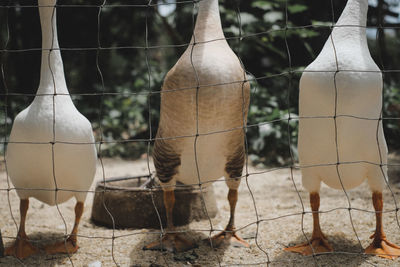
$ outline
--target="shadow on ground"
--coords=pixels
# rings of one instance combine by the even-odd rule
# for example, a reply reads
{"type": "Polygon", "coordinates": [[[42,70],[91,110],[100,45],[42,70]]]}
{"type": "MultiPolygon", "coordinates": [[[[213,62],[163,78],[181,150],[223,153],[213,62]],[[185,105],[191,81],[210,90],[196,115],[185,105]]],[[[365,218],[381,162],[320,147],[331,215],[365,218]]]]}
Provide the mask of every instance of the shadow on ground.
{"type": "MultiPolygon", "coordinates": [[[[23,260],[20,260],[12,256],[8,256],[0,259],[0,266],[33,266],[50,267],[64,265],[69,265],[71,264],[69,256],[67,254],[47,255],[45,254],[44,249],[45,246],[63,240],[63,236],[58,233],[45,232],[47,233],[36,232],[28,236],[30,240],[35,247],[39,248],[40,252],[37,254],[27,258],[23,260]]],[[[10,240],[4,243],[5,247],[11,246],[14,241],[10,240]]]]}
{"type": "Polygon", "coordinates": [[[151,234],[146,234],[142,235],[138,245],[134,247],[130,254],[131,266],[150,266],[154,267],[161,266],[186,266],[189,264],[195,266],[204,266],[205,262],[209,266],[217,266],[222,262],[222,258],[229,245],[225,245],[218,248],[211,248],[209,240],[209,236],[201,232],[189,231],[182,234],[182,236],[195,242],[198,247],[185,252],[178,253],[144,250],[143,251],[143,246],[149,243],[156,241],[159,235],[151,234]]]}
{"type": "MultiPolygon", "coordinates": [[[[370,259],[374,257],[374,256],[363,254],[364,250],[358,242],[350,239],[343,235],[327,235],[328,240],[334,249],[334,252],[311,256],[304,256],[297,253],[287,252],[282,249],[282,252],[273,258],[271,266],[347,266],[345,267],[359,266],[363,263],[370,263],[370,259]]],[[[305,243],[306,241],[305,237],[301,234],[295,239],[290,242],[289,246],[305,243]]],[[[307,238],[311,237],[311,233],[307,233],[307,238]]]]}

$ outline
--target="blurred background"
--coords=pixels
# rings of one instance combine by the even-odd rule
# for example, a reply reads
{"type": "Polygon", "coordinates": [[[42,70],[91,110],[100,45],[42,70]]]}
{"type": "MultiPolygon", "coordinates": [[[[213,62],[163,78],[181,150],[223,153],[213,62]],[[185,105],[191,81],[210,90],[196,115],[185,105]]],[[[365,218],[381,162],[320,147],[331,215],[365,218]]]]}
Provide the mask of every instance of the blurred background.
{"type": "MultiPolygon", "coordinates": [[[[102,130],[105,142],[101,148],[101,156],[137,159],[147,152],[148,138],[155,137],[159,116],[160,91],[164,77],[186,48],[191,37],[197,6],[191,1],[152,0],[149,7],[148,0],[107,1],[100,13],[101,0],[58,0],[57,17],[58,33],[68,87],[76,107],[91,121],[98,141],[102,130]]],[[[225,34],[231,47],[242,60],[252,82],[252,92],[247,134],[250,160],[256,165],[282,166],[291,164],[290,151],[297,160],[297,120],[287,118],[297,116],[298,83],[302,71],[318,54],[330,33],[332,22],[337,20],[347,1],[343,0],[241,0],[220,0],[220,11],[225,34]]],[[[36,0],[12,1],[0,0],[0,62],[5,74],[0,76],[0,139],[3,143],[11,128],[13,118],[31,102],[39,84],[41,49],[41,32],[36,0]]],[[[370,0],[367,35],[372,57],[384,73],[384,121],[385,133],[390,153],[398,150],[400,133],[400,41],[399,0],[370,0]]],[[[4,146],[0,146],[0,154],[4,154],[4,146]]]]}

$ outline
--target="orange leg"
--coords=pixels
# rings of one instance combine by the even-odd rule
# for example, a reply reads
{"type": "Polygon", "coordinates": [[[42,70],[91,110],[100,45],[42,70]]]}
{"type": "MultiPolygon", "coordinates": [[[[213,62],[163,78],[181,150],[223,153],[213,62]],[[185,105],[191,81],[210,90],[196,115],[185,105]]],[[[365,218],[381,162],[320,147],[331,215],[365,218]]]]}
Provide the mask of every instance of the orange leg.
{"type": "Polygon", "coordinates": [[[175,202],[175,195],[173,190],[169,191],[164,190],[163,197],[164,195],[164,204],[166,209],[167,225],[167,232],[162,239],[151,243],[143,247],[144,250],[164,250],[172,252],[180,252],[188,250],[197,246],[190,241],[185,239],[176,233],[172,233],[175,228],[173,224],[173,209],[175,202]]]}
{"type": "Polygon", "coordinates": [[[5,251],[5,255],[8,256],[14,256],[20,259],[23,259],[28,257],[38,252],[39,250],[30,243],[25,231],[25,225],[26,217],[29,206],[29,199],[21,199],[20,202],[20,225],[16,240],[12,246],[8,247],[5,251]]]}
{"type": "Polygon", "coordinates": [[[81,217],[83,213],[84,205],[82,202],[77,202],[76,206],[75,207],[75,221],[73,229],[69,237],[69,238],[64,241],[59,242],[55,244],[50,245],[45,248],[46,253],[49,254],[66,253],[70,254],[74,253],[78,250],[79,246],[77,244],[77,236],[78,228],[81,217]]]}
{"type": "Polygon", "coordinates": [[[230,206],[230,218],[228,224],[223,232],[220,233],[212,237],[211,239],[213,246],[218,247],[224,244],[229,244],[230,242],[233,246],[242,247],[250,247],[250,245],[236,234],[235,229],[234,222],[235,214],[235,210],[238,198],[238,193],[237,189],[229,189],[228,195],[228,199],[230,206]]]}
{"type": "Polygon", "coordinates": [[[373,192],[373,197],[372,195],[373,203],[376,213],[376,230],[374,234],[369,238],[373,238],[373,242],[365,249],[365,253],[370,254],[374,254],[379,256],[383,258],[394,259],[400,256],[400,247],[396,245],[389,242],[386,238],[386,236],[383,230],[382,219],[383,201],[382,192],[373,192]]]}
{"type": "Polygon", "coordinates": [[[313,231],[311,239],[309,242],[299,245],[291,247],[285,248],[285,251],[289,251],[302,254],[303,255],[309,255],[333,251],[333,249],[322,232],[320,227],[319,220],[319,215],[318,211],[319,211],[320,200],[319,193],[310,193],[310,201],[313,214],[313,231]]]}

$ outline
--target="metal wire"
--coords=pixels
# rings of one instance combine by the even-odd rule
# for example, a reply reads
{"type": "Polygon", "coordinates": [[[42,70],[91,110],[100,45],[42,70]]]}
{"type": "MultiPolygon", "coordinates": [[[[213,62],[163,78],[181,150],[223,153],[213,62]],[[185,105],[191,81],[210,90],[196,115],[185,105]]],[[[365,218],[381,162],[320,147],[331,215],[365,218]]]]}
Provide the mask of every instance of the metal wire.
{"type": "Polygon", "coordinates": [[[55,204],[59,215],[64,225],[64,245],[70,262],[73,267],[74,265],[67,247],[68,232],[68,228],[64,217],[59,207],[58,202],[58,186],[56,174],[55,153],[55,141],[57,140],[56,133],[56,103],[55,103],[57,95],[57,91],[54,73],[54,71],[52,68],[51,56],[52,50],[55,45],[54,40],[56,38],[54,29],[56,26],[54,23],[55,15],[57,4],[57,0],[56,0],[55,5],[52,9],[51,22],[51,44],[47,59],[49,68],[51,74],[53,86],[52,105],[52,141],[50,142],[51,146],[52,173],[54,182],[55,192],[54,198],[55,204]]]}
{"type": "MultiPolygon", "coordinates": [[[[104,133],[103,129],[102,124],[104,109],[104,98],[105,88],[104,77],[99,63],[100,49],[98,49],[96,55],[96,68],[101,80],[101,95],[99,116],[98,120],[99,130],[100,139],[98,149],[99,160],[101,167],[102,177],[104,185],[106,182],[106,177],[105,170],[102,153],[102,144],[104,144],[104,133]]],[[[111,212],[107,206],[105,202],[106,187],[103,187],[102,193],[101,198],[102,196],[102,205],[104,209],[108,215],[111,219],[112,225],[111,250],[111,256],[113,261],[116,266],[119,266],[116,260],[114,255],[115,237],[115,221],[113,216],[111,212]]],[[[101,5],[98,6],[97,25],[97,43],[98,47],[101,47],[100,32],[101,34],[101,12],[107,1],[108,0],[103,0],[101,5]]]]}
{"type": "MultiPolygon", "coordinates": [[[[195,104],[196,133],[193,145],[196,172],[198,183],[198,187],[200,190],[201,201],[203,210],[207,216],[210,227],[208,238],[210,246],[214,251],[214,245],[212,241],[212,236],[214,229],[211,219],[209,215],[207,207],[205,203],[204,196],[203,186],[204,184],[201,180],[198,159],[198,154],[197,150],[198,146],[198,138],[200,137],[199,130],[199,104],[200,82],[198,72],[194,64],[193,55],[195,47],[200,44],[197,41],[197,37],[195,33],[196,19],[196,8],[198,13],[198,7],[196,2],[194,0],[193,4],[192,15],[192,31],[193,31],[191,47],[190,52],[190,63],[194,73],[196,85],[195,104]]],[[[217,253],[215,251],[215,255],[217,259],[218,266],[221,266],[221,261],[217,253]]]]}
{"type": "MultiPolygon", "coordinates": [[[[387,74],[398,74],[400,70],[385,68],[381,61],[382,71],[370,71],[351,69],[340,69],[335,44],[331,34],[330,39],[335,54],[336,71],[318,71],[298,70],[293,68],[292,53],[288,41],[288,33],[293,30],[304,29],[334,29],[340,27],[352,27],[370,29],[400,29],[400,26],[384,26],[335,25],[334,2],[330,0],[332,19],[331,25],[318,24],[298,26],[289,25],[288,0],[284,4],[285,25],[277,29],[244,33],[240,7],[241,0],[236,0],[236,11],[239,33],[235,36],[204,41],[198,41],[194,33],[196,14],[200,0],[190,0],[171,2],[155,2],[148,0],[148,4],[107,4],[107,0],[102,0],[100,4],[64,4],[55,6],[52,15],[52,23],[56,8],[91,8],[98,9],[97,20],[97,47],[54,48],[53,40],[50,48],[27,48],[9,49],[10,32],[7,17],[5,45],[0,49],[1,57],[0,69],[5,92],[0,94],[4,100],[4,120],[5,134],[2,142],[4,154],[8,144],[50,145],[52,150],[52,160],[54,189],[13,187],[10,182],[6,159],[4,162],[8,188],[0,188],[0,193],[6,192],[10,214],[18,232],[18,225],[13,214],[10,198],[10,192],[19,190],[54,191],[56,206],[64,225],[64,240],[66,248],[68,235],[66,222],[58,204],[58,192],[72,192],[101,193],[103,206],[112,221],[112,236],[77,234],[81,238],[111,240],[111,257],[114,264],[119,266],[115,254],[115,240],[117,239],[142,235],[151,235],[158,236],[162,243],[162,238],[165,234],[160,213],[155,204],[154,189],[150,189],[152,202],[160,225],[159,231],[150,231],[143,233],[116,234],[116,221],[106,204],[104,196],[108,190],[104,187],[101,191],[95,190],[82,191],[62,188],[57,185],[55,154],[56,144],[81,145],[94,144],[98,146],[99,161],[104,185],[107,180],[103,158],[103,144],[127,144],[137,142],[147,143],[146,163],[148,175],[151,176],[151,145],[153,141],[189,138],[194,138],[193,146],[198,183],[186,185],[174,185],[173,188],[192,186],[200,188],[202,206],[209,222],[209,228],[190,229],[193,231],[206,233],[219,266],[227,266],[220,257],[218,251],[214,249],[211,237],[214,231],[225,231],[214,226],[208,211],[204,197],[203,187],[213,183],[224,182],[216,178],[206,182],[201,181],[198,159],[198,139],[205,136],[222,134],[239,130],[243,130],[245,154],[244,174],[238,178],[244,180],[251,198],[255,215],[254,221],[237,228],[236,232],[255,226],[256,230],[254,241],[257,248],[264,256],[245,263],[229,264],[234,266],[284,264],[294,264],[304,261],[295,259],[276,260],[271,257],[267,250],[262,247],[260,241],[264,237],[259,234],[260,224],[290,217],[301,218],[301,231],[307,243],[311,244],[304,229],[304,219],[306,215],[312,215],[313,211],[307,210],[295,181],[294,171],[321,166],[335,166],[342,189],[347,201],[347,206],[318,211],[319,215],[339,211],[347,211],[351,226],[360,248],[359,252],[336,251],[321,254],[349,255],[362,257],[365,263],[376,266],[365,258],[361,242],[354,223],[352,212],[356,211],[375,214],[375,211],[354,207],[342,181],[340,166],[348,164],[361,164],[379,166],[386,185],[390,192],[395,208],[383,210],[382,214],[395,214],[397,224],[400,230],[398,214],[399,209],[395,193],[387,180],[384,168],[391,166],[400,166],[400,164],[384,163],[378,136],[383,120],[400,120],[400,117],[383,117],[383,104],[379,117],[364,117],[338,113],[338,88],[336,82],[338,73],[366,72],[387,74]],[[42,142],[8,141],[8,112],[10,95],[27,98],[51,96],[53,100],[53,135],[51,142],[42,142]],[[95,142],[69,142],[57,140],[56,131],[56,96],[71,95],[71,97],[88,96],[99,96],[100,100],[98,113],[99,137],[95,142]],[[104,100],[106,96],[138,96],[147,95],[149,138],[105,140],[102,122],[104,114],[104,100]],[[195,90],[196,120],[196,133],[191,135],[157,137],[153,135],[152,122],[153,95],[195,90]],[[55,79],[51,64],[51,55],[56,51],[96,51],[96,68],[101,81],[101,91],[97,93],[88,92],[65,94],[57,92],[55,79]],[[205,87],[231,85],[240,85],[242,92],[242,126],[215,131],[199,132],[199,91],[205,87]],[[292,123],[310,119],[333,120],[335,128],[336,161],[325,164],[301,165],[297,163],[292,148],[292,123]],[[54,93],[44,94],[30,94],[10,92],[6,82],[6,57],[8,53],[20,53],[33,51],[48,51],[48,62],[53,81],[54,93]],[[333,116],[297,116],[292,114],[291,92],[295,75],[309,72],[332,73],[335,91],[335,109],[333,116]],[[147,86],[136,92],[106,92],[105,82],[99,58],[102,51],[116,51],[125,49],[144,51],[147,71],[147,86]],[[205,84],[200,82],[193,55],[196,48],[201,44],[229,40],[238,42],[237,54],[244,74],[242,79],[216,84],[205,84]],[[250,171],[248,129],[282,122],[287,124],[288,148],[291,162],[286,166],[257,171],[250,171]],[[266,217],[260,215],[254,193],[251,186],[251,180],[255,176],[278,170],[287,170],[292,184],[300,203],[301,209],[283,215],[266,217]],[[156,50],[183,47],[190,49],[190,61],[195,77],[196,86],[185,88],[176,88],[166,91],[152,90],[152,69],[150,63],[150,52],[156,50]],[[192,5],[193,31],[192,42],[180,44],[149,45],[149,15],[152,9],[169,4],[192,5]],[[242,61],[242,42],[252,38],[257,38],[282,31],[288,62],[288,71],[257,77],[248,77],[246,69],[242,61]],[[245,84],[252,81],[259,82],[278,78],[287,77],[286,108],[287,115],[278,119],[252,124],[247,122],[246,113],[245,84]],[[102,46],[100,38],[101,30],[101,15],[103,10],[114,8],[145,8],[145,46],[102,46]],[[355,120],[377,121],[376,138],[380,162],[361,161],[343,161],[340,157],[338,142],[338,129],[337,122],[338,118],[351,118],[355,120]]],[[[14,8],[37,8],[39,5],[13,5],[9,2],[0,8],[8,10],[14,8]]],[[[322,265],[313,248],[313,254],[309,257],[317,267],[322,265]]],[[[173,266],[166,255],[162,253],[164,264],[173,266]]],[[[68,259],[72,266],[76,263],[68,252],[68,259]]],[[[186,233],[188,230],[177,230],[173,233],[186,233]]],[[[3,238],[15,239],[15,237],[3,235],[3,238]]],[[[377,39],[382,38],[377,30],[377,39]]],[[[32,243],[45,241],[33,240],[32,243]]],[[[52,32],[54,38],[54,27],[52,25],[52,32]]],[[[384,95],[384,90],[382,90],[382,100],[384,95]]],[[[130,188],[122,191],[129,192],[130,188]]],[[[24,266],[23,261],[18,262],[24,266]]]]}
{"type": "MultiPolygon", "coordinates": [[[[4,47],[5,52],[2,52],[1,61],[1,66],[0,66],[3,84],[5,90],[4,103],[5,101],[4,110],[4,129],[5,127],[3,147],[4,154],[5,156],[7,152],[8,128],[7,122],[8,114],[8,97],[7,93],[9,92],[8,86],[6,80],[5,71],[5,67],[7,52],[6,52],[8,44],[10,40],[9,21],[8,12],[8,8],[7,11],[5,20],[6,26],[6,37],[4,47]]],[[[10,215],[14,224],[16,228],[16,232],[18,232],[19,228],[13,212],[12,210],[10,198],[11,184],[10,178],[8,172],[6,157],[4,156],[4,162],[7,184],[7,189],[5,189],[7,193],[7,199],[10,215]]],[[[26,266],[22,261],[18,259],[18,261],[22,266],[26,266]]],[[[8,3],[9,5],[9,0],[8,3]]]]}
{"type": "Polygon", "coordinates": [[[384,169],[385,165],[384,163],[379,140],[378,135],[379,137],[379,130],[381,126],[383,118],[383,102],[385,94],[385,65],[383,61],[382,54],[383,49],[380,44],[379,39],[384,37],[384,30],[381,23],[379,23],[377,32],[376,33],[376,40],[378,45],[380,65],[382,70],[382,102],[381,106],[380,115],[377,120],[376,137],[377,147],[379,155],[379,163],[381,173],[384,181],[391,194],[395,207],[395,216],[397,224],[400,230],[400,223],[398,213],[400,209],[399,209],[397,201],[393,191],[389,184],[387,175],[384,169]]]}

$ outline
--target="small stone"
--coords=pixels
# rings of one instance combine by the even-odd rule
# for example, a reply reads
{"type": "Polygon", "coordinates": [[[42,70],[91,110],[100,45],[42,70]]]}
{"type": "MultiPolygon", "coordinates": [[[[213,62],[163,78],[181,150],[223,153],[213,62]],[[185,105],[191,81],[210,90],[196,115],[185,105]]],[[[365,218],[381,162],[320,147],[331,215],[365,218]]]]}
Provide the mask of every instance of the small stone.
{"type": "Polygon", "coordinates": [[[101,267],[102,265],[103,264],[99,261],[95,261],[90,263],[86,266],[89,267],[101,267]]]}
{"type": "Polygon", "coordinates": [[[55,228],[65,230],[66,226],[63,224],[61,225],[59,225],[55,228]]]}

